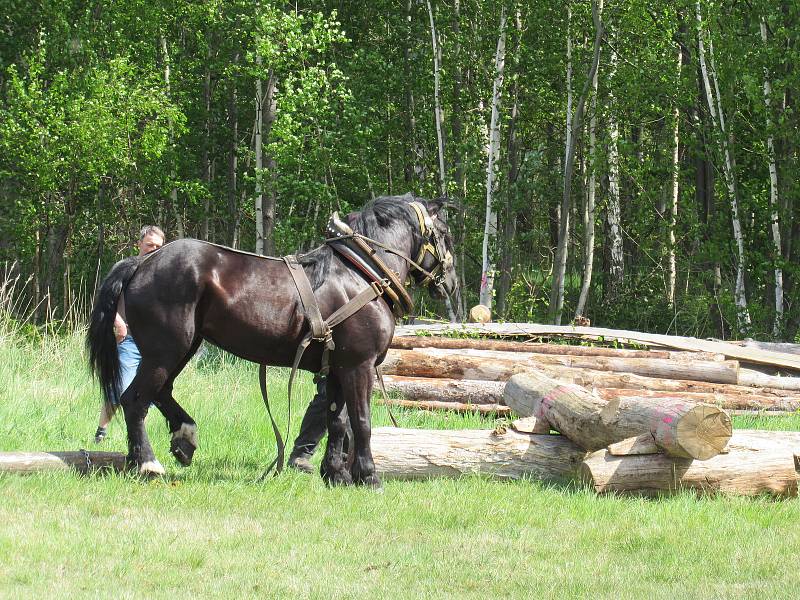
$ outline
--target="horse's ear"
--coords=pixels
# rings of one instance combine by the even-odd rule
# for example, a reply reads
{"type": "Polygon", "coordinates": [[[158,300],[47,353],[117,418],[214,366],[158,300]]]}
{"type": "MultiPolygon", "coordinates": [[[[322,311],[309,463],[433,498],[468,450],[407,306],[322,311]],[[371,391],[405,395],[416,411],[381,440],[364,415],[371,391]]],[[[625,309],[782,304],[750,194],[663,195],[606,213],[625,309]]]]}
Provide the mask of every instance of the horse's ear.
{"type": "Polygon", "coordinates": [[[445,205],[446,201],[446,198],[441,197],[426,202],[426,207],[429,214],[432,218],[436,218],[438,214],[445,205]]]}

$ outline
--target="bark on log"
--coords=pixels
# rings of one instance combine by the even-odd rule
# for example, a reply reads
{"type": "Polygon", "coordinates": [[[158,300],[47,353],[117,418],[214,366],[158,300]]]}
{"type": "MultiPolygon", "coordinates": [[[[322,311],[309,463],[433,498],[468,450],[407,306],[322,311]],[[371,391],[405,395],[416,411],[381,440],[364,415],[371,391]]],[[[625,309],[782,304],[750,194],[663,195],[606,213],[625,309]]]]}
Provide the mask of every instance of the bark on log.
{"type": "MultiPolygon", "coordinates": [[[[422,410],[442,410],[463,413],[467,413],[494,414],[498,416],[508,415],[513,411],[509,407],[499,404],[474,404],[449,401],[439,401],[417,400],[395,399],[389,398],[387,403],[391,406],[397,406],[422,410]]],[[[387,404],[383,399],[380,398],[375,401],[379,404],[387,404]]]]}
{"type": "Polygon", "coordinates": [[[591,346],[574,346],[559,344],[546,344],[492,339],[454,338],[427,336],[394,337],[389,348],[398,349],[408,349],[429,348],[486,350],[510,352],[524,352],[538,354],[570,356],[601,356],[605,357],[686,360],[705,360],[720,361],[724,360],[724,355],[716,353],[661,350],[640,350],[591,346]]]}
{"type": "Polygon", "coordinates": [[[48,471],[62,471],[74,469],[82,473],[101,470],[124,471],[126,466],[126,457],[123,453],[105,452],[65,451],[67,452],[0,452],[0,472],[13,473],[28,473],[48,471]]]}
{"type": "Polygon", "coordinates": [[[424,377],[410,377],[386,375],[384,379],[387,391],[398,392],[407,400],[424,401],[457,402],[469,404],[501,404],[505,382],[500,381],[465,380],[424,377]]]}
{"type": "Polygon", "coordinates": [[[503,479],[515,479],[530,477],[547,481],[567,481],[573,478],[586,453],[563,436],[526,434],[507,429],[503,431],[477,430],[423,430],[383,427],[372,430],[371,448],[378,473],[384,478],[421,479],[436,477],[460,477],[464,475],[478,474],[503,479]]]}
{"type": "Polygon", "coordinates": [[[782,432],[737,430],[729,441],[727,453],[720,454],[706,461],[695,461],[656,454],[633,456],[614,456],[604,449],[588,455],[580,469],[580,476],[599,493],[614,493],[650,496],[673,493],[681,489],[690,489],[702,493],[718,493],[750,496],[760,494],[780,496],[797,496],[798,479],[795,455],[800,447],[800,439],[795,435],[786,435],[782,432]]]}
{"type": "Polygon", "coordinates": [[[741,392],[738,387],[733,386],[735,391],[731,392],[720,391],[716,392],[681,392],[616,388],[596,388],[592,391],[605,400],[611,400],[624,397],[657,398],[678,398],[694,402],[701,402],[711,404],[726,410],[777,411],[795,411],[800,410],[800,396],[780,396],[741,392]]]}
{"type": "Polygon", "coordinates": [[[504,393],[505,403],[522,416],[533,416],[547,420],[553,428],[587,450],[596,450],[631,437],[646,433],[651,434],[656,444],[671,456],[686,457],[705,460],[719,453],[730,438],[732,429],[730,417],[718,407],[667,398],[622,398],[608,402],[579,386],[563,383],[540,373],[533,371],[513,376],[507,384],[504,393]]]}
{"type": "MultiPolygon", "coordinates": [[[[385,363],[412,361],[410,365],[404,366],[404,372],[396,374],[431,376],[426,373],[414,373],[413,361],[422,362],[431,358],[437,363],[445,359],[463,361],[465,366],[497,361],[526,366],[530,368],[577,368],[629,373],[652,377],[673,379],[735,384],[738,380],[738,363],[734,361],[719,362],[715,361],[675,361],[664,359],[650,359],[634,358],[539,355],[531,353],[513,353],[493,351],[457,350],[428,348],[416,350],[389,350],[385,363]]],[[[487,377],[473,377],[478,380],[487,377]]]]}

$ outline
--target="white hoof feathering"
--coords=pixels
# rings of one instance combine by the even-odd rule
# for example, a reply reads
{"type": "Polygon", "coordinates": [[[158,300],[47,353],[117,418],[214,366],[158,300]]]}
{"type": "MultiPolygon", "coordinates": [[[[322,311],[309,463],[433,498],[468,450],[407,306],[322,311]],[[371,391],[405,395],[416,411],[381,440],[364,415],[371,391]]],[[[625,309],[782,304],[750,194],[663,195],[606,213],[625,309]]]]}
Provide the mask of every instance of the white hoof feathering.
{"type": "Polygon", "coordinates": [[[165,475],[165,470],[158,460],[143,462],[139,468],[140,474],[147,475],[165,475]]]}
{"type": "Polygon", "coordinates": [[[188,441],[195,449],[199,448],[198,439],[197,428],[196,424],[182,423],[179,430],[172,432],[172,439],[182,438],[188,441]]]}

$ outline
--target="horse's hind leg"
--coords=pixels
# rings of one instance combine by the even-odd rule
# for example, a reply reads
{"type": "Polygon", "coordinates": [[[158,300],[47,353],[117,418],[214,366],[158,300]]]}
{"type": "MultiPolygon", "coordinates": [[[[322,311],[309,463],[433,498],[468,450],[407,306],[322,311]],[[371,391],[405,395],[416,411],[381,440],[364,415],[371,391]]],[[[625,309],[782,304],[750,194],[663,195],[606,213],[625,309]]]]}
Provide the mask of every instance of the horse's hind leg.
{"type": "Polygon", "coordinates": [[[131,465],[137,466],[140,473],[144,475],[163,475],[165,471],[163,467],[155,457],[145,429],[145,419],[150,404],[155,398],[157,392],[164,384],[167,374],[163,367],[158,367],[144,357],[134,380],[122,396],[121,401],[126,423],[128,439],[128,451],[127,462],[131,465]]]}

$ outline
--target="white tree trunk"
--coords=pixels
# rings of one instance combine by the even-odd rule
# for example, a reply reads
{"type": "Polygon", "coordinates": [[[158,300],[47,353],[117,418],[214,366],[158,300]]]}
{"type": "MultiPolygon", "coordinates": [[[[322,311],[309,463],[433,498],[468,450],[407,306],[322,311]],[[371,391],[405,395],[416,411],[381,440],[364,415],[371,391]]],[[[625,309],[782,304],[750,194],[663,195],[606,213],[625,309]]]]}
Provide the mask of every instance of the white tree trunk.
{"type": "MultiPolygon", "coordinates": [[[[765,66],[763,90],[766,112],[767,148],[769,162],[770,192],[771,224],[776,265],[774,272],[775,280],[775,318],[773,330],[773,336],[778,337],[781,331],[784,310],[783,291],[783,281],[782,270],[779,263],[782,253],[782,248],[779,215],[778,211],[779,203],[777,169],[771,119],[771,103],[772,87],[768,72],[765,66]]],[[[767,46],[767,26],[763,16],[760,23],[760,29],[762,40],[767,46]]]]}
{"type": "Polygon", "coordinates": [[[576,108],[573,113],[570,129],[570,143],[566,149],[566,159],[564,164],[563,193],[560,207],[558,244],[554,264],[552,285],[550,293],[550,315],[554,324],[560,324],[561,320],[564,300],[564,283],[568,253],[569,229],[569,216],[571,209],[571,189],[576,147],[575,140],[576,133],[581,129],[583,117],[585,112],[585,104],[594,75],[598,67],[603,28],[597,2],[592,2],[592,9],[595,28],[595,37],[593,45],[593,56],[590,68],[576,108]]]}
{"type": "Polygon", "coordinates": [[[607,298],[614,298],[618,293],[624,280],[624,259],[621,220],[619,162],[618,142],[620,133],[618,122],[615,112],[615,101],[613,89],[613,80],[616,73],[618,59],[616,51],[612,49],[609,68],[609,78],[611,82],[609,90],[609,111],[608,116],[609,126],[608,169],[609,185],[609,193],[607,213],[606,217],[609,228],[610,258],[609,288],[606,292],[607,298]]]}
{"type": "Polygon", "coordinates": [[[482,251],[482,272],[480,290],[480,303],[491,309],[494,284],[494,273],[495,269],[494,260],[492,256],[494,243],[497,233],[497,216],[494,206],[494,194],[496,187],[496,164],[499,158],[500,142],[500,131],[499,114],[504,73],[505,58],[506,22],[506,13],[504,5],[501,9],[499,34],[495,59],[495,77],[493,85],[490,126],[487,154],[486,212],[482,251]]]}
{"type": "Polygon", "coordinates": [[[713,60],[713,48],[709,32],[709,62],[706,62],[704,37],[705,33],[703,27],[700,2],[696,2],[696,14],[698,29],[698,54],[707,102],[714,127],[718,132],[724,158],[723,171],[730,198],[732,214],[732,225],[737,248],[736,281],[734,295],[737,308],[737,317],[739,328],[745,332],[749,327],[751,322],[747,304],[744,282],[745,259],[743,234],[740,221],[736,181],[731,150],[731,142],[726,128],[719,90],[718,82],[713,60]],[[710,79],[713,80],[714,90],[712,91],[710,79]]]}
{"type": "MultiPolygon", "coordinates": [[[[263,101],[262,84],[262,80],[260,76],[256,78],[255,103],[255,139],[254,143],[255,147],[255,214],[256,236],[255,254],[264,255],[264,230],[263,207],[262,172],[263,166],[262,143],[262,117],[263,113],[262,106],[263,101]]],[[[256,55],[256,62],[259,68],[262,66],[262,59],[260,55],[256,55]]]]}
{"type": "MultiPolygon", "coordinates": [[[[677,275],[676,256],[676,236],[675,232],[678,210],[679,188],[679,154],[680,112],[677,100],[673,109],[673,146],[671,180],[671,200],[667,227],[668,231],[668,274],[667,297],[669,306],[674,307],[677,275]]],[[[680,84],[682,65],[682,51],[679,45],[677,52],[677,70],[676,87],[680,84]]]]}
{"type": "MultiPolygon", "coordinates": [[[[595,71],[592,81],[592,96],[590,109],[591,113],[589,124],[589,145],[588,152],[589,167],[588,188],[583,218],[584,222],[584,270],[581,290],[575,313],[576,317],[584,314],[591,284],[593,269],[595,234],[596,163],[597,98],[599,67],[599,62],[598,67],[595,71]]],[[[598,0],[598,11],[602,18],[603,0],[598,0]]]]}
{"type": "Polygon", "coordinates": [[[441,50],[435,26],[434,16],[430,0],[427,0],[427,7],[429,15],[432,44],[432,49],[434,68],[434,118],[437,136],[437,143],[439,170],[439,192],[441,196],[446,195],[446,177],[444,157],[443,123],[444,115],[441,107],[440,88],[441,50]]]}
{"type": "MultiPolygon", "coordinates": [[[[185,235],[182,216],[178,206],[177,189],[174,184],[170,192],[170,203],[176,222],[177,237],[182,239],[185,235]]],[[[159,37],[164,60],[164,78],[167,96],[171,97],[171,73],[170,58],[166,39],[163,35],[159,37]]],[[[174,133],[173,124],[170,118],[168,123],[170,144],[171,148],[174,143],[174,133]]],[[[174,183],[176,177],[176,173],[173,159],[170,172],[170,176],[174,183]]]]}

